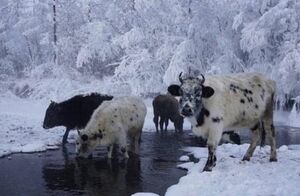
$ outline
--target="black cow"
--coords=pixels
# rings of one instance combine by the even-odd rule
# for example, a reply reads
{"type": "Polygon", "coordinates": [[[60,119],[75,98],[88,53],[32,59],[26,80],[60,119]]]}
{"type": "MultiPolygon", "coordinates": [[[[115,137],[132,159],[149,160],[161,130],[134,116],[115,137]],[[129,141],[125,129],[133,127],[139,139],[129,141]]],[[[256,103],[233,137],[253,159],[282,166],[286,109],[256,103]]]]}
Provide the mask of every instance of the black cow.
{"type": "Polygon", "coordinates": [[[182,116],[180,115],[179,110],[179,104],[175,97],[171,95],[157,95],[159,96],[155,97],[152,103],[153,107],[154,115],[153,121],[154,121],[156,127],[156,131],[158,131],[158,126],[159,116],[160,118],[160,128],[162,132],[163,130],[163,125],[165,122],[165,130],[167,130],[168,123],[169,119],[174,123],[175,131],[182,131],[183,127],[183,122],[184,120],[182,116]]]}
{"type": "Polygon", "coordinates": [[[43,128],[47,129],[52,128],[56,126],[65,126],[66,130],[62,140],[63,144],[67,142],[67,138],[70,130],[75,129],[81,129],[85,127],[94,111],[102,102],[108,100],[112,100],[113,96],[106,95],[102,95],[97,93],[93,93],[85,95],[83,94],[77,95],[65,101],[58,103],[51,101],[51,102],[46,111],[46,112],[43,124],[43,128]]]}

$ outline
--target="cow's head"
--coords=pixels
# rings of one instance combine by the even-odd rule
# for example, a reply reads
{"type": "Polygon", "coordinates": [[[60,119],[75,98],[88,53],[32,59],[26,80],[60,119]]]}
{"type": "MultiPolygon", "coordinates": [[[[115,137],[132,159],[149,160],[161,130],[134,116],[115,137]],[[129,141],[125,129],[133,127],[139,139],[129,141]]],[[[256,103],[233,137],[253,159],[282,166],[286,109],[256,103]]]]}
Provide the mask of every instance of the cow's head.
{"type": "Polygon", "coordinates": [[[103,137],[102,131],[100,129],[99,131],[91,134],[87,134],[86,131],[81,131],[83,132],[78,131],[78,136],[76,140],[76,144],[75,151],[77,156],[80,157],[85,157],[89,156],[96,147],[100,144],[101,144],[101,140],[103,137]]]}
{"type": "Polygon", "coordinates": [[[202,78],[192,77],[185,77],[187,78],[182,77],[182,73],[180,73],[179,78],[181,85],[170,85],[168,88],[169,93],[170,93],[175,96],[180,96],[179,105],[180,103],[180,112],[182,116],[186,117],[190,117],[197,113],[198,112],[203,108],[202,99],[211,97],[214,93],[214,89],[208,86],[204,86],[205,79],[203,75],[201,74],[202,78]]]}
{"type": "Polygon", "coordinates": [[[61,121],[61,114],[62,106],[59,104],[53,101],[52,100],[46,111],[45,118],[44,116],[43,128],[47,129],[52,128],[56,126],[59,126],[61,121]]]}

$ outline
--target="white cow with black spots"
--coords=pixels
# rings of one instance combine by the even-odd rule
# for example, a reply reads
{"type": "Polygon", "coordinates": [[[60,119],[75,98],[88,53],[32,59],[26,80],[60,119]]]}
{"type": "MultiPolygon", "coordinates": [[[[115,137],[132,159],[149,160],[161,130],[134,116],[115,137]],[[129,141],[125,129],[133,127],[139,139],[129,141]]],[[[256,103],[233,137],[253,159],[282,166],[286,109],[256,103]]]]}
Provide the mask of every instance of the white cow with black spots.
{"type": "Polygon", "coordinates": [[[177,96],[181,96],[180,101],[180,113],[184,116],[193,124],[193,132],[197,135],[207,138],[208,152],[208,159],[203,171],[211,171],[216,164],[216,149],[223,132],[226,130],[242,128],[250,128],[252,132],[251,144],[242,160],[249,160],[255,149],[260,136],[260,130],[265,131],[270,140],[271,150],[270,161],[277,161],[275,136],[275,132],[273,124],[273,102],[276,86],[274,81],[269,79],[262,74],[254,73],[245,73],[225,75],[217,75],[209,76],[205,79],[203,74],[201,79],[194,77],[182,77],[182,72],[179,76],[180,85],[172,85],[168,87],[168,91],[172,94],[177,96]]]}
{"type": "Polygon", "coordinates": [[[108,147],[108,158],[111,158],[114,144],[119,145],[121,151],[124,155],[125,158],[128,158],[127,145],[127,136],[131,141],[131,150],[138,153],[138,149],[142,130],[146,113],[146,106],[140,98],[134,97],[119,97],[121,98],[116,98],[111,101],[106,101],[101,104],[94,112],[90,120],[84,130],[80,131],[76,143],[76,153],[78,156],[85,157],[90,154],[99,145],[108,147]]]}

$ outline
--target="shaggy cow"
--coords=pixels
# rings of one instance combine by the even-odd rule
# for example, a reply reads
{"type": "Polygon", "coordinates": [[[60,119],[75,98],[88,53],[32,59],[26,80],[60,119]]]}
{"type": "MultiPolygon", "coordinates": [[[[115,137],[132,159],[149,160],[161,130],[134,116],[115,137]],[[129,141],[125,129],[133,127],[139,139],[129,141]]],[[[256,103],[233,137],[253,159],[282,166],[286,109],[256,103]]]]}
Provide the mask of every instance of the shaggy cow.
{"type": "Polygon", "coordinates": [[[76,153],[78,156],[85,157],[91,153],[98,145],[108,146],[108,158],[111,158],[114,144],[119,145],[121,151],[124,155],[125,158],[128,158],[127,147],[127,135],[131,141],[131,150],[137,152],[146,113],[146,107],[142,100],[138,98],[134,97],[122,97],[120,98],[116,98],[109,102],[105,102],[96,109],[87,125],[84,130],[80,131],[77,139],[76,146],[76,153]]]}
{"type": "Polygon", "coordinates": [[[75,129],[81,129],[85,127],[91,116],[93,112],[104,100],[110,100],[114,97],[111,96],[98,94],[99,93],[92,93],[87,95],[78,95],[60,103],[58,103],[51,101],[51,102],[46,111],[46,112],[43,124],[43,128],[47,129],[52,128],[58,126],[65,126],[66,130],[62,140],[63,144],[67,142],[67,138],[70,130],[75,129]]]}
{"type": "Polygon", "coordinates": [[[273,123],[273,102],[275,90],[275,82],[258,73],[242,73],[219,76],[209,76],[206,80],[202,74],[202,79],[193,77],[187,77],[183,78],[180,73],[179,78],[181,85],[173,85],[169,86],[168,90],[172,95],[181,96],[180,103],[180,110],[181,114],[188,118],[193,125],[193,132],[198,135],[201,135],[207,138],[208,152],[208,159],[203,171],[211,171],[216,164],[216,157],[215,152],[224,130],[236,129],[244,127],[252,129],[252,136],[251,143],[242,160],[250,160],[259,139],[260,129],[265,130],[270,140],[271,150],[270,161],[277,161],[276,151],[275,134],[273,123]]]}
{"type": "Polygon", "coordinates": [[[183,127],[183,117],[180,115],[179,110],[179,104],[176,98],[171,95],[158,95],[152,102],[154,114],[153,122],[154,121],[156,127],[156,131],[158,131],[158,122],[160,117],[160,123],[159,121],[161,131],[163,131],[163,125],[165,122],[165,132],[167,129],[169,119],[174,123],[175,131],[182,131],[183,127]]]}

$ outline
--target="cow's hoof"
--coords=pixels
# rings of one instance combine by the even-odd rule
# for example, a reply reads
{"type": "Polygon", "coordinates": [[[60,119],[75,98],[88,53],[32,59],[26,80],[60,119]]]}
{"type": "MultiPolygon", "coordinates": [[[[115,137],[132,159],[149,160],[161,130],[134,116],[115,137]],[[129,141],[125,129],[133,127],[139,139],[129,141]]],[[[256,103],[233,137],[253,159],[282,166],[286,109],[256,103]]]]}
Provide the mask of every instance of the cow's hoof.
{"type": "Polygon", "coordinates": [[[277,162],[277,158],[270,158],[270,160],[268,161],[273,162],[277,162]]]}
{"type": "Polygon", "coordinates": [[[211,172],[212,171],[212,167],[210,166],[205,166],[203,170],[203,172],[207,171],[205,172],[211,172]]]}
{"type": "Polygon", "coordinates": [[[250,161],[250,157],[243,157],[242,161],[250,161]]]}

